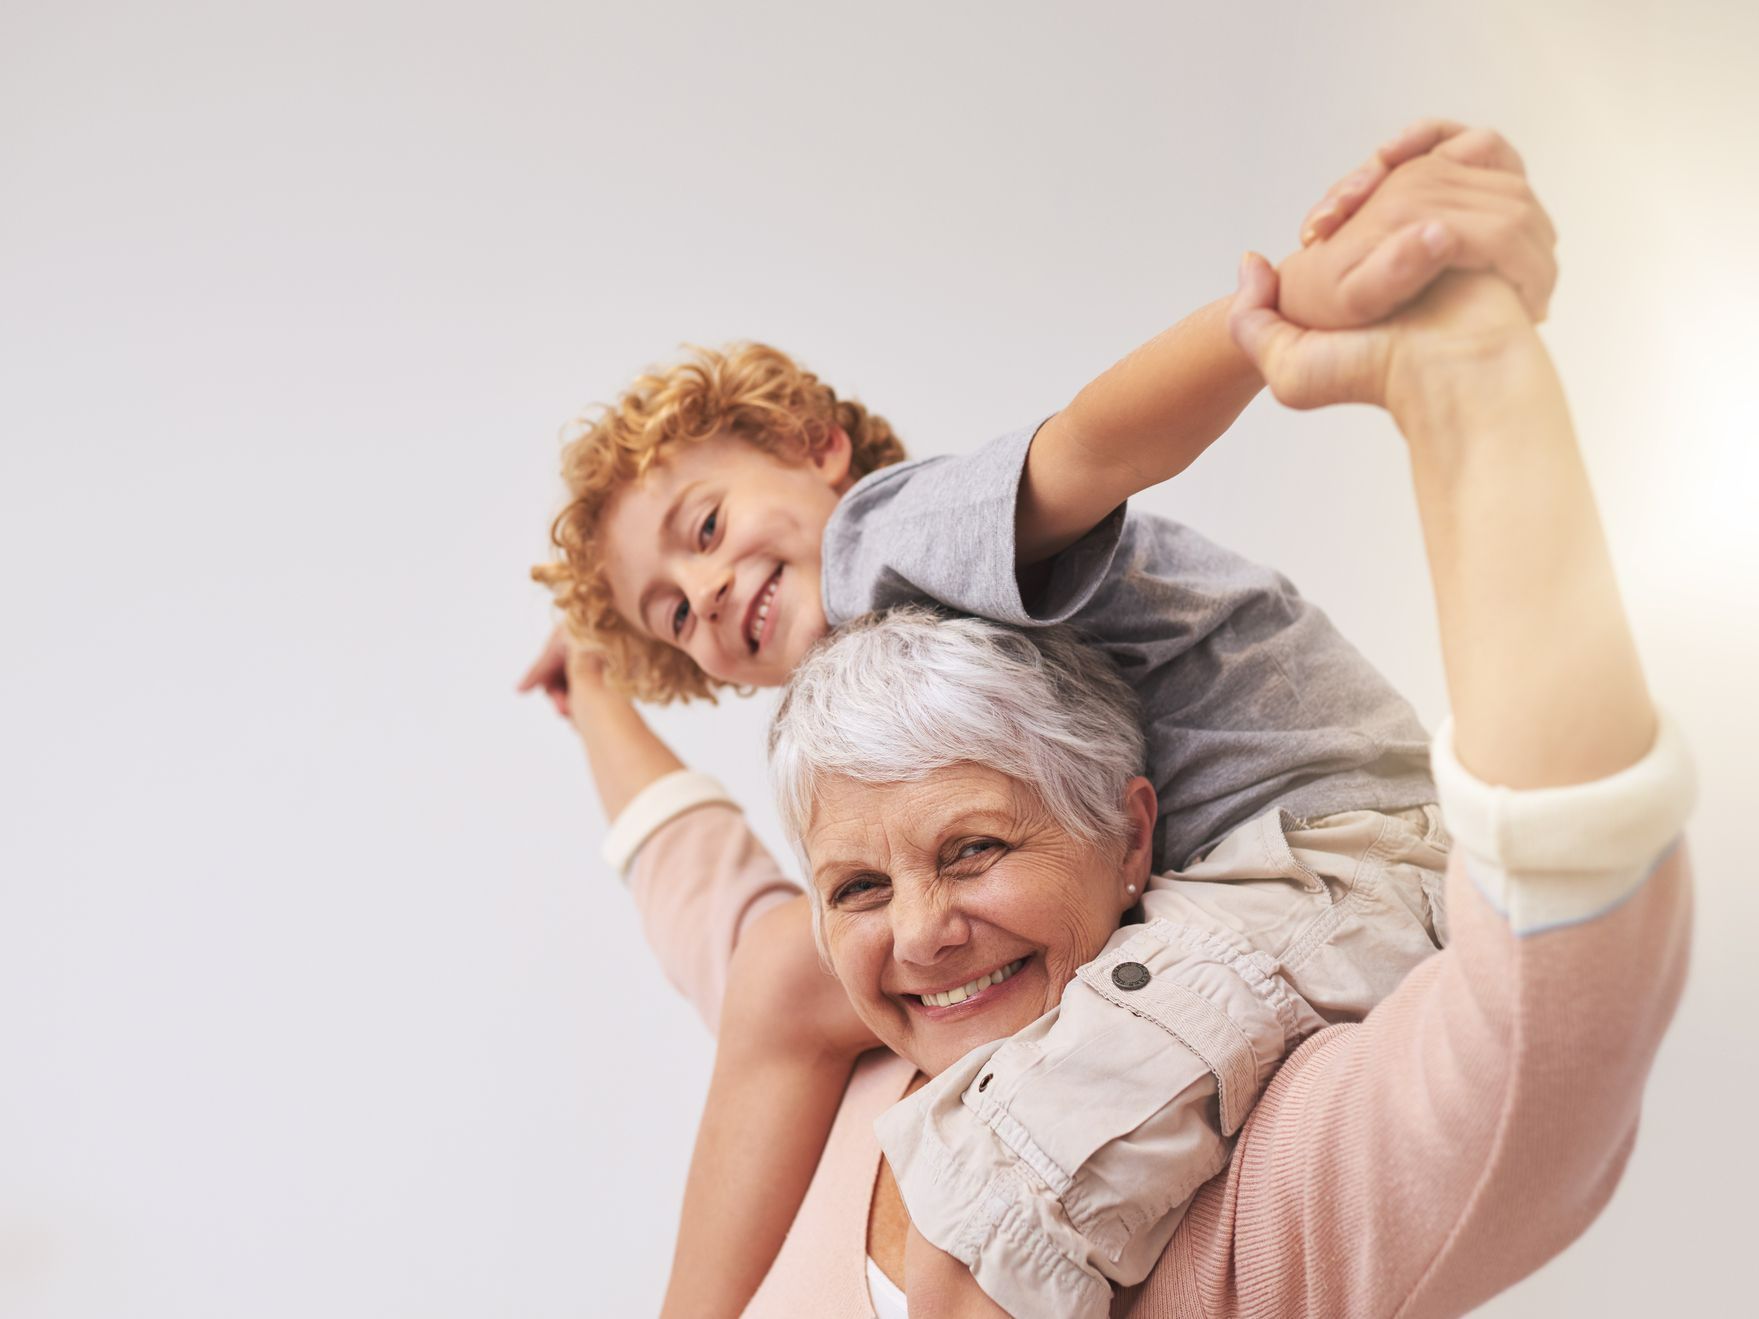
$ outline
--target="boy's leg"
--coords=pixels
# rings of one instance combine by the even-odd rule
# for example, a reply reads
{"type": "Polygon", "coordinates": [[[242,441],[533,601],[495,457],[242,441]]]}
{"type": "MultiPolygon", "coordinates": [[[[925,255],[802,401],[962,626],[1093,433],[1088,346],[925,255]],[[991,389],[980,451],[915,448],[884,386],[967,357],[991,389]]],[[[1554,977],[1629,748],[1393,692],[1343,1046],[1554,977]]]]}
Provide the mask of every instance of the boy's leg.
{"type": "MultiPolygon", "coordinates": [[[[1148,923],[1121,928],[1096,959],[1079,969],[1054,1010],[1007,1039],[973,1050],[879,1118],[874,1127],[914,1226],[926,1242],[967,1267],[985,1293],[1018,1319],[1106,1319],[1117,1287],[1134,1286],[1151,1272],[1197,1190],[1225,1166],[1235,1134],[1287,1049],[1323,1022],[1267,972],[1258,954],[1210,928],[1180,926],[1159,917],[1153,892],[1143,899],[1148,923]]],[[[913,1304],[920,1283],[907,1267],[906,1287],[913,1304]]]]}
{"type": "Polygon", "coordinates": [[[816,1169],[856,1057],[876,1043],[855,1018],[838,983],[822,970],[811,934],[806,900],[798,897],[762,915],[742,937],[731,963],[713,1076],[689,1174],[676,1251],[662,1315],[667,1319],[696,1319],[741,1313],[772,1264],[816,1169]]]}
{"type": "Polygon", "coordinates": [[[912,1227],[908,1234],[905,1259],[909,1319],[1008,1319],[1008,1313],[982,1291],[971,1272],[958,1260],[933,1246],[912,1227]]]}
{"type": "Polygon", "coordinates": [[[1399,810],[1357,810],[1301,821],[1275,809],[1240,827],[1185,871],[1151,880],[1157,905],[1173,919],[1250,931],[1253,945],[1277,959],[1277,974],[1328,1022],[1360,1020],[1403,981],[1408,971],[1446,945],[1445,876],[1449,840],[1437,806],[1428,805],[1399,810]]]}

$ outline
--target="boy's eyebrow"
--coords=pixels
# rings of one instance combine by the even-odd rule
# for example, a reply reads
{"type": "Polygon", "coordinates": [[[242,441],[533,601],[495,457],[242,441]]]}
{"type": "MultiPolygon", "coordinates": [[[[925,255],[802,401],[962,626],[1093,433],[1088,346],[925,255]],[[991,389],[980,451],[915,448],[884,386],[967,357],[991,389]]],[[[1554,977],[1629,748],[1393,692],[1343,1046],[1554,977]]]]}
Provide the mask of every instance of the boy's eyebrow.
{"type": "MultiPolygon", "coordinates": [[[[678,514],[690,495],[703,483],[699,480],[688,483],[677,492],[663,516],[660,526],[662,544],[668,535],[673,539],[681,539],[675,525],[678,514]]],[[[658,637],[662,634],[652,626],[649,614],[654,599],[664,587],[663,583],[654,580],[643,589],[637,603],[637,616],[652,636],[658,637]]]]}

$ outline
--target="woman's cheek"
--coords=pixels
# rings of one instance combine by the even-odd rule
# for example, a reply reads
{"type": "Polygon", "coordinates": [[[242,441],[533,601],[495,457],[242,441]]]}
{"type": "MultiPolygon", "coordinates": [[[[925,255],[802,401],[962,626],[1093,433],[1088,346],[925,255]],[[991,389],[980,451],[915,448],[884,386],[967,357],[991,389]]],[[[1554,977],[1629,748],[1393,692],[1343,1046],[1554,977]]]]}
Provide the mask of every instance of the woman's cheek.
{"type": "Polygon", "coordinates": [[[864,922],[859,914],[832,914],[826,932],[826,950],[833,975],[843,985],[857,1013],[872,1028],[875,1015],[886,1001],[879,985],[885,969],[885,944],[871,917],[864,922]]]}
{"type": "Polygon", "coordinates": [[[1118,919],[1106,901],[1106,895],[1095,887],[1066,885],[1054,921],[1057,931],[1055,960],[1047,959],[1060,988],[1074,978],[1077,969],[1098,955],[1118,925],[1118,919]]]}

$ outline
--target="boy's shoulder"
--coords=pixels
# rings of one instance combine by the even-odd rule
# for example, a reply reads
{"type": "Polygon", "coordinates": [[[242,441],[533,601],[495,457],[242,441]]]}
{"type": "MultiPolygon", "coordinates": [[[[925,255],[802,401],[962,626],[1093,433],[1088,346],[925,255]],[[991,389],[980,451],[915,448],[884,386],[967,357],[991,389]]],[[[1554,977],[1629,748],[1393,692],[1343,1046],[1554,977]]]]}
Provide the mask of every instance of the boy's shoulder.
{"type": "Polygon", "coordinates": [[[1236,602],[1245,594],[1291,590],[1278,573],[1219,545],[1181,521],[1122,506],[1052,562],[1046,588],[1023,600],[1015,566],[1016,505],[1026,454],[1040,422],[1002,435],[970,453],[926,456],[871,472],[846,493],[825,527],[821,581],[827,621],[834,627],[862,614],[904,603],[933,602],[953,610],[1023,626],[1069,621],[1095,626],[1094,610],[1120,605],[1131,616],[1149,610],[1211,613],[1223,599],[1236,602]]]}

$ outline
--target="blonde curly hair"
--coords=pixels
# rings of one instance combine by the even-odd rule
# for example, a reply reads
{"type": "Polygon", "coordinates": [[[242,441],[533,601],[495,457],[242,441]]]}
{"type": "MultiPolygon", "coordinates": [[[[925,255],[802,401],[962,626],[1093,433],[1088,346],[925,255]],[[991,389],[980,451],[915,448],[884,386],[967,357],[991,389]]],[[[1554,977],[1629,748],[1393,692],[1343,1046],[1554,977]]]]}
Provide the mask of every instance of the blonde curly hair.
{"type": "Polygon", "coordinates": [[[532,568],[532,577],[550,588],[576,641],[604,654],[610,683],[638,699],[663,703],[700,697],[715,701],[717,688],[730,685],[703,672],[684,651],[636,631],[617,613],[601,565],[598,537],[606,510],[617,493],[639,479],[677,447],[721,436],[737,437],[771,454],[802,461],[825,445],[835,427],[850,436],[852,480],[906,457],[888,423],[853,400],[844,399],[781,351],[748,341],[718,351],[691,346],[686,361],[641,375],[614,404],[594,407],[564,428],[563,473],[569,500],[550,527],[557,560],[532,568]]]}

